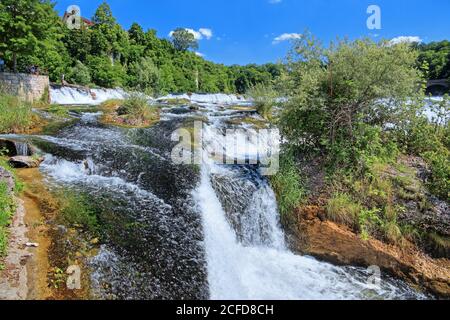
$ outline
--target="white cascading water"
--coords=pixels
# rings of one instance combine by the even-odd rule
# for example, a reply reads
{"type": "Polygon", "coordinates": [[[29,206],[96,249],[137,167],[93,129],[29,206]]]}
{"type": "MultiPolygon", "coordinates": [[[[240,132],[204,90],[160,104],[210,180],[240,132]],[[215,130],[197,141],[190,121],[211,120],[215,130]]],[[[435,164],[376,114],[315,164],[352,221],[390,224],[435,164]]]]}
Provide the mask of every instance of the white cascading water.
{"type": "MultiPolygon", "coordinates": [[[[250,220],[243,232],[248,233],[247,238],[252,240],[244,245],[228,220],[224,209],[211,181],[213,175],[219,173],[223,175],[232,174],[228,168],[214,164],[211,159],[205,158],[201,170],[201,182],[194,194],[202,214],[205,239],[204,239],[207,261],[208,280],[211,299],[228,300],[245,300],[348,299],[381,298],[397,297],[402,296],[394,286],[385,283],[383,288],[373,288],[365,276],[357,277],[346,269],[321,262],[309,257],[296,255],[290,251],[285,243],[284,234],[279,223],[279,217],[275,195],[268,185],[263,185],[253,196],[252,204],[247,209],[246,217],[250,220]],[[266,226],[262,228],[258,226],[262,220],[266,226]],[[263,230],[267,235],[260,235],[263,230]],[[262,242],[261,236],[265,238],[262,242]]],[[[207,141],[217,143],[218,137],[203,137],[207,141]]],[[[212,130],[204,130],[207,136],[212,130]]],[[[365,274],[362,269],[359,274],[365,274]]]]}
{"type": "Polygon", "coordinates": [[[244,98],[233,94],[189,94],[191,95],[185,94],[177,95],[169,94],[171,95],[164,96],[157,99],[161,101],[168,100],[178,99],[179,100],[185,100],[189,101],[193,103],[218,104],[224,105],[241,104],[247,101],[244,98]]]}
{"type": "Polygon", "coordinates": [[[87,90],[70,87],[62,87],[60,88],[51,88],[50,93],[50,99],[52,104],[67,105],[98,105],[108,100],[113,99],[124,99],[127,95],[125,91],[121,89],[91,89],[90,92],[87,90]]]}
{"type": "Polygon", "coordinates": [[[22,142],[14,142],[15,148],[16,148],[17,156],[28,156],[29,154],[29,148],[28,143],[22,142]]]}

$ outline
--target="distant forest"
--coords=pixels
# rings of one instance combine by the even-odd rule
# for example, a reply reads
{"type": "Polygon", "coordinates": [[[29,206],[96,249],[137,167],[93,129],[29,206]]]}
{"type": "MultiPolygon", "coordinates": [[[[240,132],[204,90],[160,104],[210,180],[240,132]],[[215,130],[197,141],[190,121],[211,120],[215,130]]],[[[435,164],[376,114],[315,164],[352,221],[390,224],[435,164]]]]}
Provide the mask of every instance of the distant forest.
{"type": "MultiPolygon", "coordinates": [[[[156,30],[145,30],[137,23],[132,24],[129,30],[125,30],[117,23],[109,5],[105,2],[100,5],[92,18],[92,23],[83,19],[80,28],[72,29],[65,24],[54,8],[55,3],[48,0],[1,0],[0,5],[0,58],[4,60],[6,69],[19,72],[30,72],[30,66],[33,71],[48,74],[52,82],[61,82],[62,78],[67,82],[86,86],[121,87],[157,95],[171,92],[244,93],[256,85],[273,85],[283,72],[283,65],[270,63],[264,65],[228,66],[207,61],[191,50],[197,48],[198,44],[193,35],[181,28],[172,36],[172,40],[158,38],[156,30]]],[[[450,41],[444,41],[439,43],[421,44],[416,46],[421,52],[418,64],[427,68],[431,79],[446,78],[450,77],[450,41]]]]}

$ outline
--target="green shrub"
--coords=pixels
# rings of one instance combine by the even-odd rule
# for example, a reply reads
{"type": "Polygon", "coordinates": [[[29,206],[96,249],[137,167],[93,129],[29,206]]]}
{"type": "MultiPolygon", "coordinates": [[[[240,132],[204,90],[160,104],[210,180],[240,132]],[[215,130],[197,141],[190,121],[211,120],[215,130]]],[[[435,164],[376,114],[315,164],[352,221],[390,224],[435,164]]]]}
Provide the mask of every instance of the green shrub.
{"type": "Polygon", "coordinates": [[[81,62],[80,61],[76,61],[75,66],[71,68],[70,69],[67,76],[67,80],[72,83],[81,85],[86,86],[90,84],[91,82],[91,76],[89,68],[81,62]]]}
{"type": "Polygon", "coordinates": [[[246,93],[254,100],[254,104],[256,108],[258,113],[264,118],[268,120],[272,119],[273,113],[273,109],[276,104],[277,93],[272,87],[261,84],[257,84],[249,89],[250,90],[246,93]]]}
{"type": "Polygon", "coordinates": [[[302,180],[292,155],[287,152],[280,154],[280,168],[276,175],[270,177],[270,181],[273,189],[277,197],[280,212],[283,219],[288,219],[295,209],[300,205],[306,194],[302,184],[302,180]]]}
{"type": "Polygon", "coordinates": [[[372,209],[364,209],[360,212],[359,219],[359,226],[361,233],[363,239],[366,239],[371,236],[377,233],[382,225],[383,225],[383,221],[381,220],[380,215],[381,210],[378,208],[374,208],[372,209]]]}
{"type": "Polygon", "coordinates": [[[384,233],[384,236],[389,242],[394,243],[400,243],[400,242],[403,238],[402,230],[396,221],[387,221],[389,222],[383,224],[382,229],[384,233]]]}
{"type": "Polygon", "coordinates": [[[158,113],[156,108],[149,105],[148,99],[145,95],[137,94],[132,94],[126,99],[125,99],[121,106],[118,110],[119,114],[128,115],[135,119],[137,119],[143,122],[156,120],[158,117],[158,113]]]}
{"type": "Polygon", "coordinates": [[[139,62],[132,63],[129,68],[129,86],[147,94],[152,95],[156,94],[158,92],[159,74],[159,70],[150,57],[142,57],[139,62]]]}
{"type": "Polygon", "coordinates": [[[94,56],[90,57],[89,56],[88,65],[93,82],[98,85],[102,87],[108,88],[112,88],[120,86],[124,84],[125,79],[126,75],[124,70],[122,66],[117,62],[113,65],[108,57],[97,57],[94,56]]]}
{"type": "Polygon", "coordinates": [[[446,149],[442,148],[440,152],[427,152],[422,155],[430,167],[431,171],[431,177],[428,182],[428,186],[431,192],[432,192],[441,198],[448,201],[450,200],[450,152],[446,149]]]}

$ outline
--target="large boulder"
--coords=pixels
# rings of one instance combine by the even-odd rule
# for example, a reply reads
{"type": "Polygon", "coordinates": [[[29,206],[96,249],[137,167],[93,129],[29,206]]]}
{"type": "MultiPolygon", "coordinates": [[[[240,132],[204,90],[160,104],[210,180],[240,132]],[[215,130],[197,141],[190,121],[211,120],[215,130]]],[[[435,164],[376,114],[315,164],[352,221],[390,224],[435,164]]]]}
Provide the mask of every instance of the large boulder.
{"type": "Polygon", "coordinates": [[[11,157],[9,161],[10,165],[15,168],[35,168],[39,167],[42,162],[44,161],[44,157],[40,157],[20,156],[14,156],[16,157],[11,157]]]}

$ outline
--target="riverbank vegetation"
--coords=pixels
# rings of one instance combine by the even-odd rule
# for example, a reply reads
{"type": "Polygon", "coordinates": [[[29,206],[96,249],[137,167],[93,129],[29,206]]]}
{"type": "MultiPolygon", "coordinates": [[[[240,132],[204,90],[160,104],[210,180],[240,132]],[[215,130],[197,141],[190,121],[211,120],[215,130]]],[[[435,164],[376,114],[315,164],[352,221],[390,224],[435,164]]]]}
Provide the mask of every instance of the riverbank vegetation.
{"type": "Polygon", "coordinates": [[[7,252],[8,240],[8,226],[10,225],[12,217],[15,211],[15,204],[14,200],[12,196],[9,192],[6,182],[2,181],[0,183],[0,271],[2,268],[1,259],[5,256],[7,252]]]}
{"type": "Polygon", "coordinates": [[[426,44],[419,44],[415,46],[420,52],[418,61],[421,68],[425,63],[427,67],[427,75],[429,79],[450,79],[450,41],[445,40],[440,42],[433,42],[426,44]]]}
{"type": "Polygon", "coordinates": [[[313,38],[305,35],[302,39],[295,42],[289,61],[285,79],[281,84],[283,96],[287,97],[280,115],[276,120],[287,143],[283,148],[294,152],[295,156],[288,174],[283,169],[271,180],[278,197],[282,214],[295,214],[294,208],[301,204],[318,205],[324,208],[326,219],[348,226],[363,239],[375,238],[386,242],[400,245],[406,241],[414,242],[419,245],[440,247],[440,252],[447,257],[450,249],[448,235],[425,223],[418,223],[411,217],[426,214],[436,203],[434,196],[448,203],[450,186],[449,129],[449,100],[445,98],[431,110],[425,108],[425,97],[419,88],[425,81],[417,64],[418,52],[413,46],[406,44],[391,45],[386,42],[376,43],[369,40],[341,41],[326,48],[313,38]],[[311,163],[317,162],[314,173],[305,171],[305,159],[311,163]],[[301,188],[295,187],[293,192],[287,192],[297,185],[306,185],[306,196],[301,188]],[[425,111],[435,115],[427,118],[425,111]],[[314,187],[308,183],[308,179],[313,180],[314,187]],[[297,171],[300,175],[290,174],[297,171]]]}
{"type": "Polygon", "coordinates": [[[132,94],[124,100],[115,99],[106,101],[100,105],[100,108],[104,113],[100,120],[104,123],[128,127],[147,127],[159,121],[159,111],[158,107],[150,105],[148,98],[141,94],[132,94]]]}
{"type": "Polygon", "coordinates": [[[23,101],[18,98],[18,97],[6,94],[0,92],[0,133],[19,133],[25,131],[30,128],[33,124],[34,116],[33,118],[32,108],[31,104],[23,101]]]}
{"type": "Polygon", "coordinates": [[[0,150],[0,165],[1,173],[5,173],[13,179],[13,181],[7,181],[9,178],[4,176],[0,176],[0,272],[4,267],[2,263],[2,259],[7,255],[9,227],[16,210],[16,206],[15,195],[21,191],[23,187],[16,177],[14,169],[9,166],[7,159],[4,155],[5,150],[0,150]],[[10,183],[13,182],[13,185],[10,183]]]}

